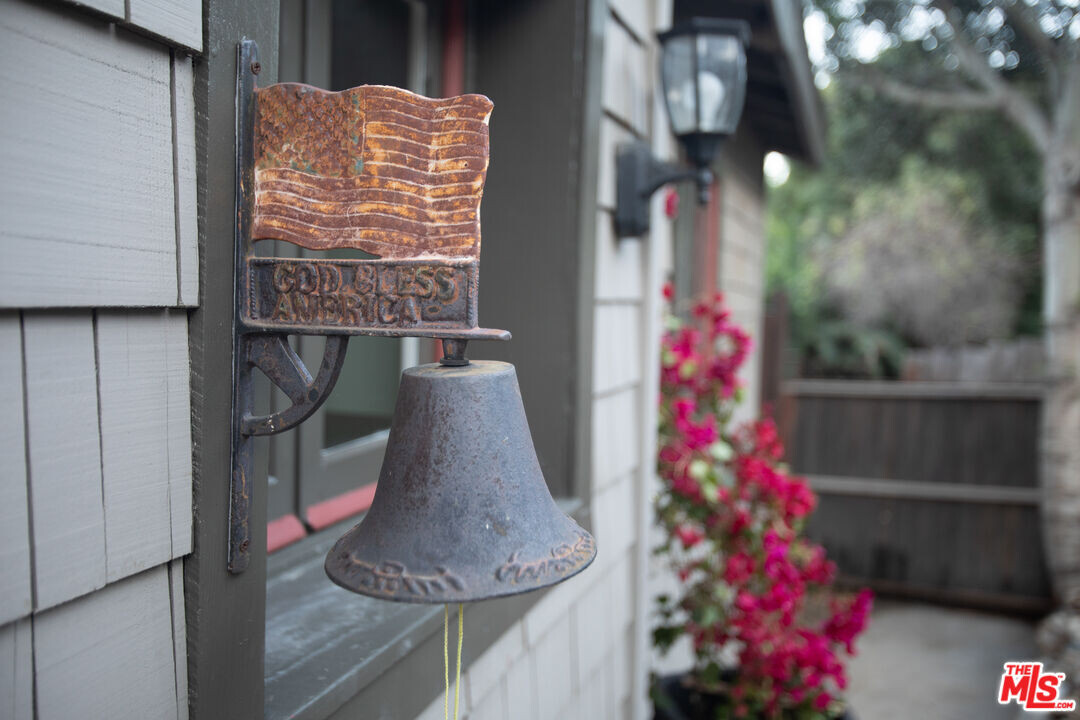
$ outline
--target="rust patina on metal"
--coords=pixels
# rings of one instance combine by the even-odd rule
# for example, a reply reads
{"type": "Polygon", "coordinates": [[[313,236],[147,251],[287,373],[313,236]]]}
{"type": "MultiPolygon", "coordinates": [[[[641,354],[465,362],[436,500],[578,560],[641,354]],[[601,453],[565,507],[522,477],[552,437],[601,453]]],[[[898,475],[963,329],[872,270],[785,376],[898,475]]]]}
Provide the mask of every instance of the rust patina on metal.
{"type": "Polygon", "coordinates": [[[456,603],[521,594],[559,583],[586,569],[598,552],[593,537],[562,512],[550,495],[534,448],[514,367],[500,361],[476,361],[457,368],[430,363],[403,371],[385,455],[372,505],[362,521],[342,536],[326,556],[325,569],[331,580],[350,591],[382,599],[413,603],[456,603]]]}
{"type": "Polygon", "coordinates": [[[464,363],[464,341],[479,339],[509,340],[509,331],[479,328],[477,315],[480,241],[479,211],[489,158],[488,122],[493,103],[479,94],[434,100],[395,88],[371,85],[333,93],[296,83],[255,88],[259,67],[256,44],[245,40],[238,48],[237,106],[236,259],[233,424],[229,570],[241,573],[247,566],[251,540],[248,519],[252,496],[252,439],[294,428],[325,401],[341,370],[349,335],[416,336],[443,339],[450,347],[447,364],[464,363]],[[358,250],[375,259],[281,258],[255,256],[255,244],[262,240],[284,240],[311,251],[358,250]],[[259,417],[253,414],[252,374],[257,367],[294,403],[281,412],[259,417]],[[287,341],[288,334],[327,335],[324,361],[313,379],[287,341]]]}
{"type": "Polygon", "coordinates": [[[365,86],[341,92],[329,92],[299,84],[280,84],[256,91],[256,144],[253,237],[286,240],[310,249],[357,248],[381,257],[479,257],[480,245],[479,207],[489,158],[488,121],[493,104],[480,94],[433,100],[393,87],[365,86]]]}
{"type": "Polygon", "coordinates": [[[489,157],[488,123],[493,103],[479,94],[433,100],[393,87],[365,86],[334,93],[301,84],[284,83],[254,90],[254,140],[249,205],[251,242],[280,239],[311,250],[352,249],[375,255],[380,259],[341,261],[256,258],[251,251],[244,258],[242,324],[250,330],[318,334],[415,335],[440,338],[508,339],[508,332],[477,328],[478,270],[480,247],[479,209],[489,157]]]}

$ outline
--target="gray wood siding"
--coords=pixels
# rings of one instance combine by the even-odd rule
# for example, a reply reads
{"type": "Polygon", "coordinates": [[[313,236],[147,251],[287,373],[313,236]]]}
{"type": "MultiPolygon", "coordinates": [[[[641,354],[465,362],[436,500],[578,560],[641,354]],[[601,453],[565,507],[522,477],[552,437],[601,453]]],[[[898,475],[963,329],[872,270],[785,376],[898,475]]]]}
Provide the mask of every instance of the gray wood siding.
{"type": "Polygon", "coordinates": [[[0,625],[30,613],[32,605],[28,525],[25,450],[25,428],[23,410],[22,342],[19,317],[14,313],[0,313],[0,417],[4,418],[4,430],[0,435],[0,458],[4,459],[0,467],[0,625]]]}
{"type": "Polygon", "coordinates": [[[177,383],[177,375],[187,376],[186,325],[172,320],[166,311],[135,313],[124,311],[100,311],[96,323],[103,489],[107,556],[107,579],[109,583],[187,553],[189,543],[182,540],[179,549],[173,546],[174,516],[182,533],[184,520],[190,517],[190,420],[187,413],[173,411],[173,402],[182,410],[187,407],[186,383],[177,383]],[[174,515],[172,505],[174,495],[181,504],[174,515]],[[173,493],[172,482],[178,484],[180,492],[173,493]]]}
{"type": "Polygon", "coordinates": [[[178,716],[172,603],[168,567],[162,566],[113,584],[100,591],[35,616],[33,624],[34,660],[38,719],[99,718],[114,720],[171,720],[178,716]]]}
{"type": "Polygon", "coordinates": [[[194,97],[194,71],[191,57],[173,53],[174,141],[176,176],[176,196],[177,270],[179,289],[178,306],[195,306],[198,302],[199,278],[197,184],[195,114],[194,97]]]}
{"type": "Polygon", "coordinates": [[[28,589],[17,592],[20,567],[30,567],[29,546],[18,543],[19,527],[25,539],[28,518],[33,517],[33,575],[37,609],[51,607],[191,551],[191,444],[186,315],[182,310],[105,310],[101,311],[29,311],[22,314],[22,354],[19,349],[18,317],[13,314],[0,321],[0,335],[6,331],[16,341],[3,346],[14,362],[5,357],[5,377],[25,378],[26,399],[4,387],[0,401],[5,420],[17,429],[27,417],[25,453],[19,431],[6,441],[12,462],[5,464],[5,513],[12,517],[3,530],[14,535],[3,554],[5,583],[0,614],[7,621],[26,614],[28,589]],[[29,468],[19,463],[28,454],[29,468]]]}
{"type": "Polygon", "coordinates": [[[201,0],[90,0],[43,3],[0,0],[0,258],[0,539],[0,719],[98,718],[187,720],[188,714],[187,647],[182,558],[192,547],[192,455],[188,308],[200,302],[194,65],[188,50],[202,50],[201,0]]]}
{"type": "Polygon", "coordinates": [[[193,303],[197,265],[194,261],[193,103],[190,91],[190,60],[179,58],[174,74],[169,49],[97,20],[64,14],[51,6],[35,6],[16,0],[3,0],[0,6],[0,208],[5,220],[0,232],[0,251],[6,260],[0,268],[0,307],[172,306],[193,303]],[[173,106],[182,120],[174,132],[173,106]]]}
{"type": "Polygon", "coordinates": [[[103,509],[93,317],[90,311],[75,313],[26,313],[24,317],[24,342],[27,426],[36,608],[47,608],[104,586],[106,571],[104,513],[103,509]]]}
{"type": "Polygon", "coordinates": [[[0,718],[7,720],[33,720],[33,674],[32,651],[32,622],[27,618],[0,628],[0,718]]]}
{"type": "Polygon", "coordinates": [[[148,33],[159,37],[174,45],[196,51],[202,51],[202,2],[198,0],[66,0],[76,8],[88,8],[106,15],[122,25],[135,31],[148,33]]]}
{"type": "Polygon", "coordinates": [[[133,25],[170,40],[181,46],[197,50],[202,48],[202,0],[129,0],[127,20],[133,25]]]}

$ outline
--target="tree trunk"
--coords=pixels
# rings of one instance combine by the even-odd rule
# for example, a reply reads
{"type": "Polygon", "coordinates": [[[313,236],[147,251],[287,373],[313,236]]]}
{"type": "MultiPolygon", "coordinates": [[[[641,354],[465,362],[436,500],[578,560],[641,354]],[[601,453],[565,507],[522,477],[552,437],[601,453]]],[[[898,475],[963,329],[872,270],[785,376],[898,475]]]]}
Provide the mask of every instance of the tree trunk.
{"type": "Polygon", "coordinates": [[[1050,152],[1045,156],[1044,195],[1042,212],[1044,265],[1044,312],[1046,349],[1050,382],[1042,416],[1042,468],[1044,537],[1052,583],[1058,600],[1068,608],[1080,612],[1080,187],[1076,180],[1076,169],[1068,166],[1069,152],[1050,152]]]}

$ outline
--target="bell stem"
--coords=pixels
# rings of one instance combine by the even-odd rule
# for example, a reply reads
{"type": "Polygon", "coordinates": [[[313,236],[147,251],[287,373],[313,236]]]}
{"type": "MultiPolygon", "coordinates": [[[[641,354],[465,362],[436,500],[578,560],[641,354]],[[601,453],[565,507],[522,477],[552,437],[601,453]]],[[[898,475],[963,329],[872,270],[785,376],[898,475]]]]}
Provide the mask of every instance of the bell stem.
{"type": "Polygon", "coordinates": [[[463,339],[444,339],[442,342],[443,352],[443,356],[439,361],[441,365],[449,367],[459,367],[466,366],[470,364],[468,359],[465,355],[466,348],[468,341],[463,339]]]}

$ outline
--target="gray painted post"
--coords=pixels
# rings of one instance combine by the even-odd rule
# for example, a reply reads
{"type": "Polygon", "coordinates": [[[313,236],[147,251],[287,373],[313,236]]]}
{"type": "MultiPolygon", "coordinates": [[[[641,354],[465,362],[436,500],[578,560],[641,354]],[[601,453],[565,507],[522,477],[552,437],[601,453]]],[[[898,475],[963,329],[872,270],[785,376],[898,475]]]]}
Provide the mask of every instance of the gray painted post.
{"type": "MultiPolygon", "coordinates": [[[[232,361],[235,96],[237,44],[245,37],[254,39],[261,49],[260,85],[273,82],[277,74],[278,4],[275,0],[257,0],[246,3],[207,3],[206,55],[195,62],[196,130],[199,176],[200,307],[192,314],[190,330],[194,456],[194,553],[185,561],[185,592],[188,644],[189,704],[192,720],[262,718],[266,565],[265,542],[252,543],[250,567],[237,577],[227,571],[232,361]]],[[[262,462],[256,468],[253,486],[251,525],[259,533],[265,526],[266,448],[255,454],[262,462]]]]}

